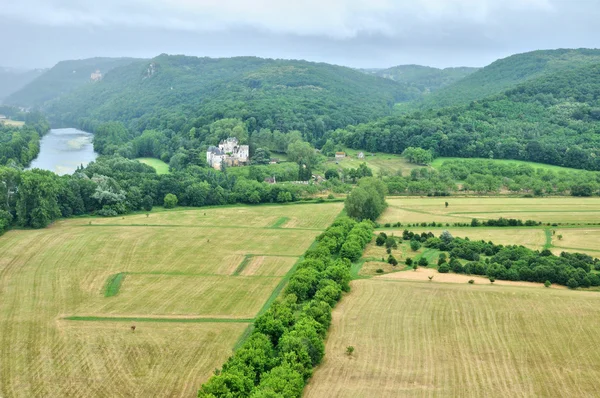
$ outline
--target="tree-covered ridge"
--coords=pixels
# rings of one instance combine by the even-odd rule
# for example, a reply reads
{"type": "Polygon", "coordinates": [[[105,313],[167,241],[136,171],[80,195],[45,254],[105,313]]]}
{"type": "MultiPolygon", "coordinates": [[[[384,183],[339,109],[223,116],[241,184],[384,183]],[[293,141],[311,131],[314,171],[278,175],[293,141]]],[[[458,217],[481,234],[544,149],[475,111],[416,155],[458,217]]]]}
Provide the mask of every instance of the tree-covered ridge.
{"type": "Polygon", "coordinates": [[[25,167],[29,165],[31,161],[37,157],[40,148],[39,145],[40,138],[49,131],[50,127],[48,123],[42,115],[36,112],[20,114],[18,115],[27,123],[21,127],[12,126],[0,123],[0,166],[9,165],[16,167],[25,167]]]}
{"type": "Polygon", "coordinates": [[[434,93],[426,98],[420,106],[424,107],[442,107],[463,104],[497,94],[514,87],[519,84],[543,75],[552,74],[591,64],[600,62],[600,50],[594,49],[560,49],[556,50],[542,50],[513,55],[496,61],[459,81],[434,93]]]}
{"type": "Polygon", "coordinates": [[[97,122],[119,121],[135,133],[150,129],[169,129],[178,132],[202,127],[222,118],[236,118],[245,122],[249,131],[265,128],[283,131],[297,130],[308,136],[320,137],[328,130],[366,121],[390,114],[394,103],[414,98],[407,86],[385,79],[366,75],[350,68],[303,61],[263,59],[252,57],[241,57],[217,59],[161,55],[149,61],[139,62],[112,71],[100,82],[85,87],[59,99],[47,109],[53,121],[80,126],[92,131],[97,122]]]}
{"type": "Polygon", "coordinates": [[[91,59],[62,61],[27,84],[18,91],[14,92],[3,101],[7,104],[26,107],[41,107],[48,101],[55,99],[91,82],[91,74],[99,70],[103,75],[107,72],[118,67],[130,64],[137,60],[133,58],[89,58],[91,59]]]}
{"type": "Polygon", "coordinates": [[[600,170],[600,69],[600,63],[542,76],[522,84],[502,94],[462,106],[417,112],[408,115],[385,118],[375,122],[354,126],[331,133],[331,138],[352,148],[401,154],[408,147],[419,147],[431,150],[437,156],[495,158],[524,160],[589,170],[600,170]]]}
{"type": "Polygon", "coordinates": [[[4,99],[11,94],[19,90],[45,72],[43,69],[25,70],[10,68],[6,68],[0,67],[0,105],[4,99]]]}
{"type": "Polygon", "coordinates": [[[454,83],[477,71],[480,68],[470,67],[452,67],[441,69],[427,66],[415,65],[400,65],[385,69],[363,69],[364,72],[410,85],[410,87],[415,89],[419,94],[427,94],[454,83]]]}

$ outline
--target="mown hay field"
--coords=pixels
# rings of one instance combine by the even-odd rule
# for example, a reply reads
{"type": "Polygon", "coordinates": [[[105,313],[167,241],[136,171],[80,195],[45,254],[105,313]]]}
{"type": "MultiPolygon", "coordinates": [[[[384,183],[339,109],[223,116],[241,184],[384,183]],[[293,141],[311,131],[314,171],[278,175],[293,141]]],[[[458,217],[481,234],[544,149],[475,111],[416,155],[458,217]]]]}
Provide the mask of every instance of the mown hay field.
{"type": "MultiPolygon", "coordinates": [[[[148,216],[144,214],[138,214],[114,218],[93,219],[92,225],[119,225],[178,226],[212,226],[216,228],[245,228],[249,229],[260,227],[307,229],[323,230],[331,224],[343,207],[343,203],[324,203],[320,204],[308,204],[245,206],[217,207],[196,209],[180,208],[173,211],[155,211],[148,216]]],[[[89,223],[88,218],[64,221],[70,224],[85,225],[89,223]]]]}
{"type": "Polygon", "coordinates": [[[594,338],[600,325],[600,297],[597,293],[544,288],[427,282],[391,281],[373,278],[352,282],[352,291],[334,310],[323,364],[318,368],[305,391],[305,397],[354,397],[459,396],[468,397],[551,396],[597,396],[597,381],[600,376],[600,349],[594,338]],[[346,354],[346,346],[354,346],[355,350],[351,357],[346,354]]]}
{"type": "Polygon", "coordinates": [[[277,293],[295,263],[317,236],[340,212],[341,204],[311,205],[267,206],[164,211],[142,215],[144,220],[154,221],[154,225],[141,225],[139,215],[108,219],[90,218],[63,220],[44,230],[12,230],[0,238],[0,397],[67,396],[123,397],[172,396],[194,396],[200,385],[224,362],[255,316],[277,293]],[[300,223],[308,228],[271,227],[276,221],[292,219],[295,208],[301,216],[300,223]],[[136,324],[135,333],[129,328],[136,324]]]}
{"type": "Polygon", "coordinates": [[[388,198],[389,206],[379,220],[382,223],[392,223],[399,222],[405,223],[436,222],[451,223],[462,222],[470,222],[473,218],[484,219],[512,218],[526,220],[532,220],[547,223],[600,223],[600,198],[555,197],[551,198],[518,198],[496,197],[475,197],[471,198],[457,197],[424,198],[406,197],[388,198]],[[445,202],[450,203],[446,209],[445,202]]]}

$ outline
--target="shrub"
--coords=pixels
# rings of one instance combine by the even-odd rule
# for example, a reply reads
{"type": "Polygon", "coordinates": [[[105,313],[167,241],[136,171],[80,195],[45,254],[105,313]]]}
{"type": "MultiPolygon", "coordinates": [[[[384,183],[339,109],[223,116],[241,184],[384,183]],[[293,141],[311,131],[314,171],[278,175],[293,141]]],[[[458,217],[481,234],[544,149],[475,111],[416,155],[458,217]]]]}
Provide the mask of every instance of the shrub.
{"type": "Polygon", "coordinates": [[[151,211],[153,207],[153,200],[151,196],[147,195],[143,198],[142,203],[142,208],[146,211],[151,211]]]}
{"type": "Polygon", "coordinates": [[[443,273],[448,273],[450,269],[450,268],[447,264],[443,264],[438,268],[438,272],[443,273]]]}
{"type": "Polygon", "coordinates": [[[473,284],[476,282],[472,279],[468,281],[469,284],[473,284]]]}
{"type": "Polygon", "coordinates": [[[421,266],[425,267],[429,265],[429,264],[428,260],[424,257],[421,257],[419,260],[418,265],[421,266]]]}
{"type": "Polygon", "coordinates": [[[551,286],[551,282],[548,280],[546,280],[544,284],[545,287],[548,288],[551,286]]]}
{"type": "Polygon", "coordinates": [[[411,250],[416,251],[420,249],[421,247],[421,243],[416,240],[411,240],[410,245],[411,250]]]}
{"type": "Polygon", "coordinates": [[[576,289],[579,285],[577,281],[573,278],[570,278],[567,283],[568,288],[571,289],[576,289]]]}
{"type": "Polygon", "coordinates": [[[169,193],[170,194],[165,195],[164,202],[164,207],[168,209],[174,208],[177,206],[178,200],[177,196],[173,194],[169,193]]]}
{"type": "Polygon", "coordinates": [[[385,273],[384,272],[384,270],[380,268],[381,269],[378,269],[377,268],[376,273],[381,274],[385,273]]]}
{"type": "Polygon", "coordinates": [[[407,259],[406,257],[405,263],[407,266],[411,266],[413,263],[413,262],[412,258],[408,257],[407,259]]]}
{"type": "Polygon", "coordinates": [[[489,277],[489,279],[492,284],[496,281],[495,277],[489,277]]]}
{"type": "Polygon", "coordinates": [[[377,236],[376,241],[376,245],[379,246],[383,246],[386,242],[387,236],[385,233],[381,233],[377,236]]]}
{"type": "Polygon", "coordinates": [[[396,266],[398,263],[397,259],[392,255],[390,254],[388,257],[387,262],[393,266],[396,266]]]}

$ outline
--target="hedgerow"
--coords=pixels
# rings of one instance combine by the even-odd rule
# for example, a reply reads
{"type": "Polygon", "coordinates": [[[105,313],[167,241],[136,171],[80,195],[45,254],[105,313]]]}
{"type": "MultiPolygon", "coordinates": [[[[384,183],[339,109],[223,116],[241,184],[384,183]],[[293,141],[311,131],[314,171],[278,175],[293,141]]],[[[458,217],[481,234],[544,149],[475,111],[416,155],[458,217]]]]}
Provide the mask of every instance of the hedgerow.
{"type": "Polygon", "coordinates": [[[342,296],[342,291],[349,291],[351,262],[357,259],[372,238],[374,224],[369,221],[358,222],[346,217],[339,219],[317,238],[317,244],[306,252],[303,259],[298,265],[283,294],[267,311],[255,320],[252,334],[215,374],[203,385],[198,393],[198,397],[300,397],[306,381],[312,376],[313,370],[322,360],[325,350],[324,340],[331,321],[331,310],[342,296]]]}

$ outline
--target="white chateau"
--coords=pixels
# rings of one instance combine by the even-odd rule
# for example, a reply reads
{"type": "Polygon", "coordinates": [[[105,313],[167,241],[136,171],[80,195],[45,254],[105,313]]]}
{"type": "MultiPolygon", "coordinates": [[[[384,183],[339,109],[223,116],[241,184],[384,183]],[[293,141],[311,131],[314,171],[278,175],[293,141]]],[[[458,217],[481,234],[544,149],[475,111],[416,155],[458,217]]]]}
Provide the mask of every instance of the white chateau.
{"type": "Polygon", "coordinates": [[[209,147],[207,153],[207,164],[215,169],[220,170],[222,169],[222,164],[229,166],[238,166],[247,164],[249,159],[249,145],[239,145],[237,138],[233,137],[221,142],[218,147],[212,146],[209,147]]]}

